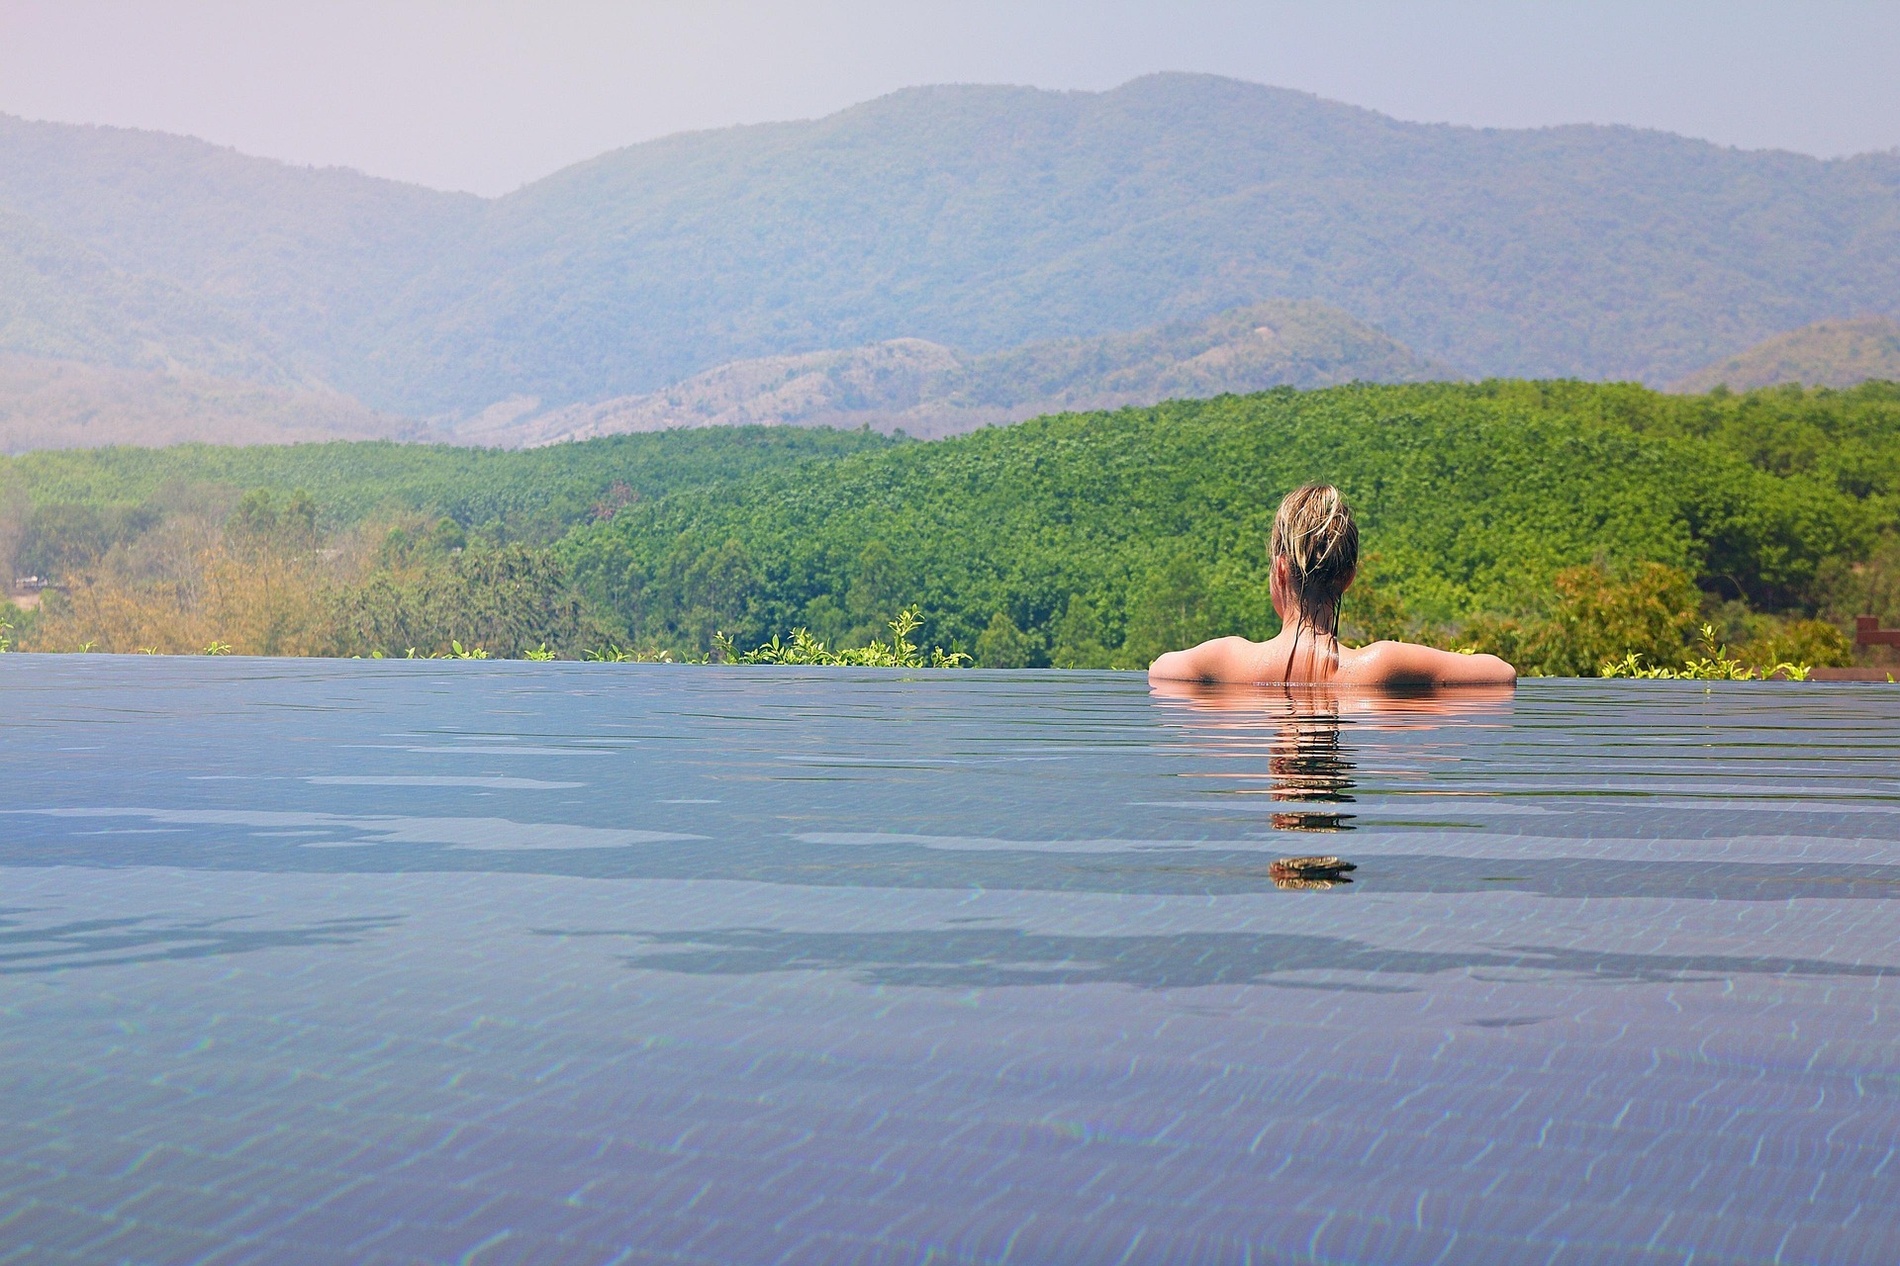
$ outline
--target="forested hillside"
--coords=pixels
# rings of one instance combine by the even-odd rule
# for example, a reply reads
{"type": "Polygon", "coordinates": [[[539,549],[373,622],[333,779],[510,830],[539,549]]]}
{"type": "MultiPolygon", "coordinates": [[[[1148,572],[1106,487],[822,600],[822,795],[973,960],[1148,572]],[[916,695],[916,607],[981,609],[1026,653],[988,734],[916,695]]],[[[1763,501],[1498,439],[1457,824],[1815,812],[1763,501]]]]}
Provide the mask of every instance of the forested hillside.
{"type": "Polygon", "coordinates": [[[1139,666],[1160,649],[1218,633],[1270,634],[1265,538],[1278,497],[1304,479],[1338,481],[1360,512],[1366,559],[1344,613],[1348,633],[1499,647],[1534,671],[1589,672],[1632,649],[1668,663],[1705,620],[1763,661],[1842,662],[1852,615],[1900,616],[1900,387],[1681,396],[1631,386],[1493,381],[1272,392],[1103,413],[1063,414],[932,443],[803,428],[714,428],[636,435],[516,452],[376,444],[41,453],[0,463],[0,554],[72,586],[18,630],[28,646],[187,649],[221,640],[252,651],[349,654],[478,645],[495,654],[619,648],[678,657],[707,654],[722,631],[743,646],[804,628],[834,646],[864,645],[904,606],[920,609],[922,642],[1006,665],[1139,666]]]}
{"type": "Polygon", "coordinates": [[[1887,386],[1828,396],[1789,392],[1723,399],[1666,397],[1635,387],[1493,382],[1473,386],[1355,387],[1173,403],[1154,409],[1053,417],[944,442],[868,452],[840,460],[820,478],[771,474],[681,493],[572,535],[563,546],[588,591],[641,641],[693,648],[719,628],[757,638],[801,624],[833,639],[862,636],[874,612],[916,600],[934,642],[971,648],[999,615],[1023,638],[1031,662],[1138,664],[1167,645],[1231,630],[1263,636],[1277,626],[1267,600],[1264,540],[1279,495],[1308,478],[1339,482],[1361,513],[1369,583],[1346,613],[1365,633],[1462,626],[1481,616],[1530,617],[1547,608],[1558,572],[1597,563],[1613,576],[1652,561],[1697,577],[1714,599],[1742,600],[1759,610],[1811,610],[1828,605],[1844,565],[1867,556],[1900,507],[1900,393],[1887,386]]]}
{"type": "MultiPolygon", "coordinates": [[[[523,452],[384,442],[229,447],[193,444],[160,449],[122,448],[37,452],[0,460],[0,563],[19,570],[56,574],[78,560],[34,553],[32,543],[60,544],[55,519],[155,521],[177,508],[226,513],[247,492],[281,499],[303,492],[320,508],[320,529],[348,529],[377,516],[426,513],[511,539],[549,540],[580,522],[698,484],[740,481],[766,467],[802,465],[893,443],[870,433],[785,428],[627,436],[523,452]]],[[[129,539],[95,532],[68,542],[81,559],[129,539]]]]}
{"type": "MultiPolygon", "coordinates": [[[[346,170],[304,168],[241,154],[186,137],[139,130],[40,123],[0,115],[0,207],[33,221],[42,235],[67,240],[136,278],[161,278],[209,303],[264,342],[260,352],[359,393],[372,380],[354,370],[375,350],[379,319],[394,292],[431,264],[437,250],[452,250],[484,212],[483,200],[372,178],[346,170]]],[[[84,281],[61,269],[46,276],[75,303],[84,300],[84,281]]]]}
{"type": "MultiPolygon", "coordinates": [[[[0,120],[0,206],[119,271],[37,274],[76,312],[93,285],[175,285],[261,337],[249,354],[355,393],[376,409],[465,415],[517,395],[549,407],[648,392],[724,362],[919,338],[977,355],[1040,340],[1130,331],[1282,297],[1326,301],[1457,372],[1670,381],[1777,332],[1848,312],[1893,313],[1900,290],[1900,159],[1887,154],[1827,162],[1786,153],[1742,152],[1653,132],[1588,126],[1515,132],[1410,124],[1306,95],[1206,76],[1155,75],[1100,94],[968,86],[909,89],[823,119],[677,136],[607,154],[494,200],[436,193],[344,172],[290,168],[169,136],[0,120]]],[[[35,307],[16,328],[57,326],[35,307]]]]}
{"type": "Polygon", "coordinates": [[[52,231],[25,216],[0,210],[0,353],[121,368],[191,371],[202,374],[235,376],[279,386],[296,377],[274,353],[267,338],[244,317],[180,283],[157,276],[126,272],[99,252],[52,231]]]}

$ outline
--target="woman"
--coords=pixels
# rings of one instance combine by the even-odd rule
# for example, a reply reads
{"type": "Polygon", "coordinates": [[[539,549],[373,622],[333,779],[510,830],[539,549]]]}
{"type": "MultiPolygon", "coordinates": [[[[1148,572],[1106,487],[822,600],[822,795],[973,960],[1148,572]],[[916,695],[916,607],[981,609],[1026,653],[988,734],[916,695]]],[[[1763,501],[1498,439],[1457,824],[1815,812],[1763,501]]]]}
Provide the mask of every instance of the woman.
{"type": "Polygon", "coordinates": [[[1288,494],[1276,512],[1271,535],[1270,599],[1284,626],[1277,636],[1261,644],[1236,635],[1214,639],[1191,648],[1162,654],[1149,669],[1150,682],[1173,680],[1234,683],[1319,683],[1379,687],[1509,683],[1515,681],[1516,669],[1495,655],[1451,653],[1405,642],[1380,641],[1358,649],[1343,648],[1338,641],[1339,606],[1357,571],[1358,529],[1337,487],[1310,483],[1288,494]]]}

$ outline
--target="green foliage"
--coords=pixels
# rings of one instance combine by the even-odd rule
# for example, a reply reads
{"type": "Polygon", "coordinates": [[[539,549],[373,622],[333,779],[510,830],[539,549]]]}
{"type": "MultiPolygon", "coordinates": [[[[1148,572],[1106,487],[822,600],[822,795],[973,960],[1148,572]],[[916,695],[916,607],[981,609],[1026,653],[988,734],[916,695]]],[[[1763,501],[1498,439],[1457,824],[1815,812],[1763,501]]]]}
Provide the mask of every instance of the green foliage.
{"type": "Polygon", "coordinates": [[[1068,669],[1103,669],[1140,666],[1132,662],[1119,662],[1111,644],[1119,650],[1118,630],[1104,618],[1102,607],[1093,594],[1078,593],[1070,595],[1049,631],[1050,649],[1048,659],[1050,666],[1068,669]]]}
{"type": "Polygon", "coordinates": [[[977,667],[1014,669],[1029,667],[1035,648],[1033,640],[1020,629],[1006,613],[998,611],[977,639],[973,659],[977,667]]]}
{"type": "MultiPolygon", "coordinates": [[[[339,577],[335,609],[296,624],[305,642],[277,641],[213,615],[176,648],[226,636],[252,654],[295,644],[357,654],[447,653],[457,639],[496,655],[703,660],[724,640],[778,662],[835,659],[890,643],[882,615],[914,599],[920,643],[995,666],[1143,667],[1158,651],[1218,634],[1272,635],[1264,542],[1279,495],[1308,478],[1338,481],[1358,508],[1368,552],[1341,616],[1349,638],[1410,637],[1497,650],[1530,672],[1585,673],[1635,652],[1642,663],[1681,672],[1694,625],[1710,619],[1748,667],[1841,662],[1852,653],[1833,625],[1900,606],[1900,391],[1889,387],[1672,397],[1621,384],[1490,382],[1272,392],[1108,413],[1059,415],[928,445],[822,431],[685,431],[521,452],[474,453],[373,443],[272,450],[111,450],[0,462],[0,545],[73,569],[116,558],[131,576],[148,545],[188,520],[219,526],[232,557],[228,571],[292,601],[246,554],[329,568],[339,577]],[[416,504],[358,550],[328,562],[365,513],[416,504]]],[[[123,650],[163,641],[128,616],[108,643],[123,650]]],[[[96,635],[73,625],[60,649],[96,635]]]]}
{"type": "Polygon", "coordinates": [[[804,627],[831,646],[855,641],[866,594],[914,593],[931,643],[976,652],[1000,611],[1021,635],[1009,657],[1061,667],[1142,667],[1156,651],[1218,632],[1267,637],[1278,628],[1267,597],[1265,542],[1272,512],[1283,492],[1311,477],[1340,482],[1356,506],[1370,551],[1365,586],[1348,594],[1342,622],[1361,637],[1438,633],[1460,645],[1509,633],[1543,672],[1585,672],[1630,649],[1676,661],[1707,592],[1777,609],[1813,608],[1837,559],[1862,559],[1900,506],[1900,401],[1871,390],[1679,399],[1624,385],[1496,383],[1272,392],[1101,414],[1056,416],[940,442],[865,451],[817,467],[759,473],[633,505],[609,523],[580,526],[559,546],[584,590],[642,643],[705,654],[718,627],[748,645],[804,627]],[[1624,586],[1614,594],[1579,569],[1624,586]]]}
{"type": "Polygon", "coordinates": [[[1687,637],[1697,624],[1700,596],[1688,573],[1657,563],[1643,563],[1619,577],[1600,564],[1564,569],[1553,577],[1549,611],[1526,620],[1479,617],[1468,622],[1461,639],[1474,649],[1501,655],[1527,675],[1588,676],[1602,663],[1634,656],[1663,664],[1677,664],[1687,637]]]}
{"type": "Polygon", "coordinates": [[[1854,663],[1854,648],[1851,638],[1837,624],[1796,613],[1775,614],[1753,611],[1737,601],[1714,607],[1704,603],[1708,622],[1741,661],[1760,672],[1788,662],[1816,667],[1844,667],[1854,663]]]}
{"type": "Polygon", "coordinates": [[[1766,671],[1778,664],[1794,663],[1815,667],[1844,667],[1853,663],[1853,643],[1840,628],[1824,621],[1809,619],[1786,620],[1767,636],[1743,646],[1741,653],[1757,670],[1766,671]]]}
{"type": "Polygon", "coordinates": [[[34,506],[23,516],[11,560],[0,559],[0,563],[10,563],[13,573],[58,579],[91,566],[114,545],[134,538],[156,525],[161,515],[153,506],[120,504],[103,506],[66,502],[34,506]]]}
{"type": "Polygon", "coordinates": [[[1864,559],[1842,554],[1823,560],[1818,570],[1816,585],[1818,615],[1834,624],[1847,625],[1858,615],[1874,615],[1886,626],[1900,624],[1900,535],[1886,533],[1864,559]]]}
{"type": "Polygon", "coordinates": [[[908,638],[922,623],[915,608],[906,608],[888,624],[892,641],[874,640],[865,647],[831,651],[802,627],[793,630],[790,642],[783,642],[776,634],[771,641],[748,652],[739,652],[731,639],[722,633],[714,634],[715,655],[721,662],[748,665],[769,664],[841,667],[952,668],[967,666],[970,656],[934,648],[926,658],[908,638]]]}
{"type": "Polygon", "coordinates": [[[1416,640],[1425,634],[1421,621],[1410,613],[1384,578],[1384,557],[1378,550],[1363,553],[1355,582],[1347,593],[1340,609],[1340,631],[1342,639],[1350,644],[1359,645],[1382,640],[1416,640]]]}
{"type": "MultiPolygon", "coordinates": [[[[169,513],[215,506],[223,489],[227,509],[242,495],[260,494],[276,505],[299,494],[321,505],[328,528],[418,511],[451,518],[465,527],[489,527],[511,539],[548,540],[577,523],[610,520],[630,499],[652,499],[686,487],[736,479],[763,470],[889,447],[898,442],[869,432],[806,428],[704,428],[616,437],[516,451],[370,441],[236,447],[189,444],[160,449],[121,448],[45,451],[0,458],[0,486],[13,485],[29,500],[27,534],[17,566],[40,561],[41,542],[77,542],[56,548],[92,555],[138,534],[169,513]]],[[[71,553],[47,561],[45,574],[58,574],[71,553]]]]}
{"type": "Polygon", "coordinates": [[[1606,659],[1599,667],[1598,676],[1608,678],[1711,680],[1745,681],[1778,677],[1793,681],[1808,681],[1813,664],[1786,662],[1772,663],[1758,669],[1731,655],[1726,646],[1718,642],[1714,625],[1702,624],[1700,631],[1698,653],[1691,653],[1684,658],[1679,669],[1662,664],[1645,665],[1643,653],[1629,650],[1621,658],[1606,659]]]}
{"type": "Polygon", "coordinates": [[[1607,678],[1656,679],[1677,677],[1677,672],[1666,666],[1645,664],[1642,653],[1631,651],[1619,659],[1605,660],[1599,667],[1597,676],[1607,678]]]}
{"type": "Polygon", "coordinates": [[[318,539],[318,512],[316,504],[307,491],[300,488],[291,492],[280,509],[274,496],[269,489],[254,489],[241,498],[226,525],[225,539],[239,549],[289,551],[315,549],[318,539]]]}
{"type": "Polygon", "coordinates": [[[335,618],[337,654],[438,655],[450,658],[522,658],[545,649],[579,658],[585,648],[605,641],[603,628],[574,591],[563,563],[548,551],[519,544],[497,545],[482,543],[450,555],[425,557],[400,569],[378,569],[342,593],[335,618]]]}
{"type": "Polygon", "coordinates": [[[1700,629],[1699,654],[1691,654],[1685,657],[1679,677],[1691,680],[1750,680],[1756,676],[1755,671],[1729,654],[1727,647],[1718,643],[1713,625],[1703,624],[1700,629]]]}
{"type": "Polygon", "coordinates": [[[583,659],[594,662],[625,663],[673,663],[671,653],[663,650],[653,651],[630,650],[610,643],[604,647],[590,649],[583,653],[583,659]]]}

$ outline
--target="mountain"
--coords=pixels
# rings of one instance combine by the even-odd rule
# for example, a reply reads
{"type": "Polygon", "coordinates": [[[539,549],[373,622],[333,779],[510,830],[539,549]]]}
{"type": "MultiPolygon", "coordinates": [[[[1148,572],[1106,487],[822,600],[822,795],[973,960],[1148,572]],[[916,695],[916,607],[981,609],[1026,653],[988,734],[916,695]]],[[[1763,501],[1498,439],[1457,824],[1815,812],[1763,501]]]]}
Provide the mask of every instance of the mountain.
{"type": "Polygon", "coordinates": [[[1843,389],[1871,379],[1900,381],[1900,324],[1886,317],[1866,317],[1857,319],[1820,321],[1768,339],[1734,356],[1700,370],[1671,385],[1671,390],[1682,392],[1705,392],[1719,385],[1740,391],[1792,382],[1843,389]]]}
{"type": "Polygon", "coordinates": [[[595,404],[573,405],[520,421],[520,414],[499,408],[454,429],[459,442],[509,446],[529,446],[618,434],[713,426],[782,425],[853,427],[868,425],[885,432],[904,425],[944,377],[962,364],[954,350],[922,339],[897,339],[856,348],[739,361],[702,372],[659,392],[619,397],[595,404]]]}
{"type": "Polygon", "coordinates": [[[194,139],[140,130],[33,122],[0,115],[0,206],[80,246],[128,276],[165,279],[272,343],[272,358],[365,395],[387,394],[367,368],[390,296],[431,264],[435,250],[454,249],[489,207],[473,195],[449,194],[342,170],[306,168],[241,154],[194,139]]]}
{"type": "Polygon", "coordinates": [[[21,215],[0,210],[0,352],[79,361],[103,366],[196,371],[284,384],[294,377],[273,354],[267,337],[243,319],[171,279],[125,272],[93,249],[52,232],[21,215]]]}
{"type": "Polygon", "coordinates": [[[651,392],[719,365],[916,338],[979,355],[1054,338],[1092,339],[1285,298],[1327,302],[1462,374],[1673,380],[1737,347],[1841,311],[1900,312],[1900,155],[1831,160],[1735,149],[1629,128],[1478,129],[1408,123],[1300,93],[1201,75],[1163,74],[1097,94],[967,85],[909,89],[821,119],[680,135],[612,152],[492,201],[261,160],[173,136],[0,119],[0,207],[97,254],[123,277],[163,280],[258,333],[269,361],[357,395],[377,409],[468,417],[498,402],[530,396],[547,408],[651,392]]]}
{"type": "Polygon", "coordinates": [[[1096,338],[1046,341],[974,357],[922,339],[899,339],[852,349],[740,361],[702,373],[661,391],[556,410],[524,422],[504,413],[488,424],[456,428],[456,438],[469,442],[534,444],[690,426],[768,424],[861,426],[929,439],[1048,413],[1153,404],[1165,399],[1251,392],[1282,385],[1309,388],[1359,381],[1406,382],[1453,376],[1363,323],[1315,301],[1274,301],[1191,322],[1096,338]]]}
{"type": "Polygon", "coordinates": [[[981,352],[1054,336],[1089,336],[1200,317],[1274,296],[1330,302],[1464,373],[1670,380],[1733,347],[1843,308],[1890,311],[1900,287],[1900,157],[1826,162],[1785,153],[1746,153],[1658,133],[1596,126],[1512,132],[1410,124],[1305,95],[1205,76],[1160,75],[1103,94],[950,86],[904,91],[821,120],[688,135],[631,147],[553,175],[497,202],[469,243],[398,298],[387,354],[420,388],[464,372],[463,390],[490,400],[518,391],[552,401],[646,391],[718,362],[914,337],[981,352]]]}
{"type": "Polygon", "coordinates": [[[1396,383],[1457,376],[1448,366],[1425,360],[1379,330],[1321,302],[1277,300],[1220,313],[1211,318],[1096,338],[1044,341],[972,359],[943,385],[948,401],[966,409],[1003,408],[1016,420],[1036,413],[1110,408],[1169,399],[1253,392],[1275,386],[1314,388],[1356,381],[1396,383]]]}
{"type": "Polygon", "coordinates": [[[158,445],[192,440],[245,443],[390,436],[416,430],[414,423],[380,414],[296,368],[279,342],[245,318],[170,278],[127,272],[93,249],[12,212],[0,211],[0,452],[123,444],[158,445]]]}
{"type": "Polygon", "coordinates": [[[47,449],[133,445],[152,447],[195,441],[225,444],[276,444],[330,439],[433,438],[425,427],[407,419],[375,413],[350,396],[319,386],[279,386],[244,379],[91,364],[81,361],[0,353],[0,455],[47,449]]]}

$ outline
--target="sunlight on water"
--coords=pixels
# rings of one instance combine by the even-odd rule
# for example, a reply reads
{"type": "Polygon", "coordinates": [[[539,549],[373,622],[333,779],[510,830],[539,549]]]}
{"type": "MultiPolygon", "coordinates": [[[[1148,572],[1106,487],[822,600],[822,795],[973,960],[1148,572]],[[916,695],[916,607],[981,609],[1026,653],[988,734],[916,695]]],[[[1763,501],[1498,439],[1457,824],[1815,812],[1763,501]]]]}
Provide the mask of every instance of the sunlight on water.
{"type": "Polygon", "coordinates": [[[1900,693],[1879,686],[1532,681],[1511,692],[1391,699],[1246,691],[1152,693],[1136,675],[735,670],[609,665],[0,657],[7,798],[0,816],[0,1077],[0,1243],[26,1261],[1228,1262],[1900,1261],[1900,1077],[1892,991],[1900,982],[1900,693]],[[1276,858],[1331,855],[1357,869],[1273,874],[1276,858]]]}

